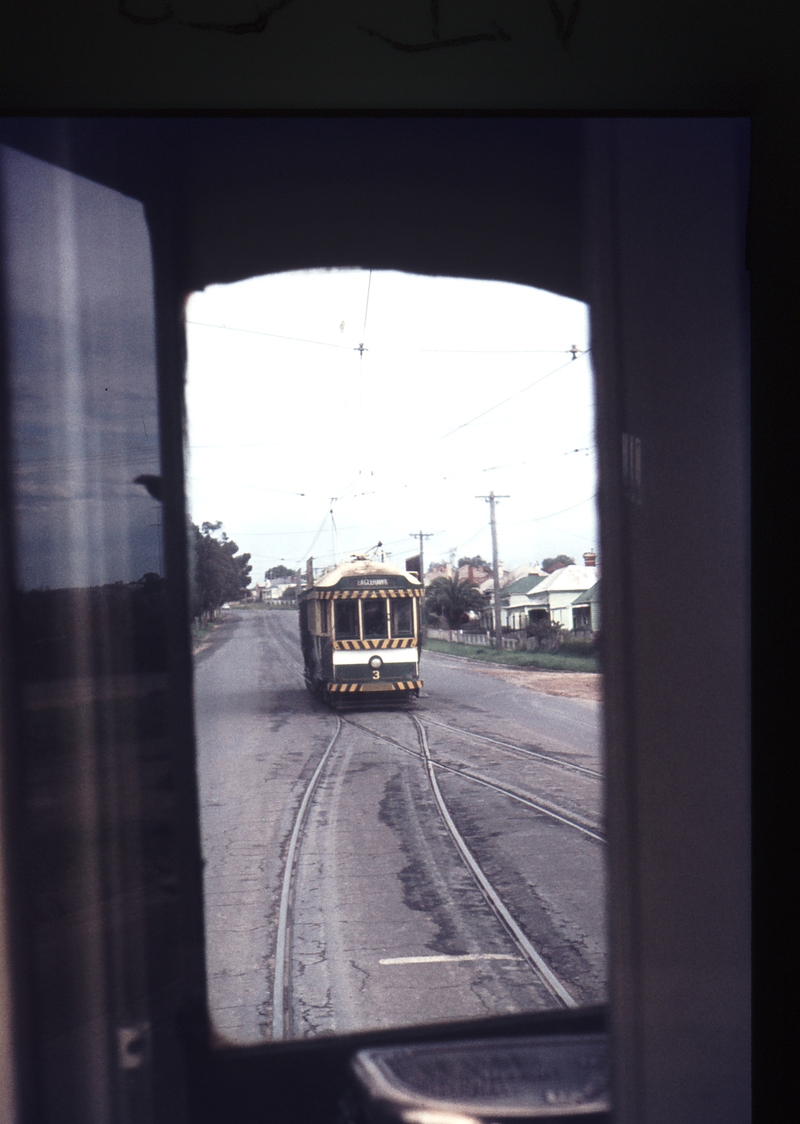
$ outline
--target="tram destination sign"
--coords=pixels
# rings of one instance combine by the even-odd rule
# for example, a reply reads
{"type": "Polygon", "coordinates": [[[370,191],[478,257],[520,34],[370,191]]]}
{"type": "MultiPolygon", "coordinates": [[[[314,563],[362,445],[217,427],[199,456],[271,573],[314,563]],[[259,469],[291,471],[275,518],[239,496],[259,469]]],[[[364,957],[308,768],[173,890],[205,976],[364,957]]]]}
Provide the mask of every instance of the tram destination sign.
{"type": "Polygon", "coordinates": [[[358,576],[342,578],[337,584],[337,588],[344,589],[371,589],[408,588],[412,583],[402,575],[381,575],[379,576],[358,576]]]}

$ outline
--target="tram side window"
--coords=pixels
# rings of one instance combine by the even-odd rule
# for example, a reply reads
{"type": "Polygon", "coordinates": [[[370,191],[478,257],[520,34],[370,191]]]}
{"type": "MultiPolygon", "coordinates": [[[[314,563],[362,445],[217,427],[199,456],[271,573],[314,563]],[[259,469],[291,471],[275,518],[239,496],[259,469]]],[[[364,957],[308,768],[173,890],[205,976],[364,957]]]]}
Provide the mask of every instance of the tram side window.
{"type": "Polygon", "coordinates": [[[391,601],[391,628],[393,637],[413,637],[413,605],[410,599],[391,601]]]}
{"type": "Polygon", "coordinates": [[[381,599],[376,601],[363,602],[362,607],[363,626],[365,639],[380,639],[388,637],[388,625],[387,602],[381,599]]]}
{"type": "Polygon", "coordinates": [[[328,602],[313,601],[309,603],[309,627],[311,632],[316,636],[327,635],[329,630],[328,621],[328,602]]]}
{"type": "Polygon", "coordinates": [[[358,605],[357,601],[337,601],[334,606],[334,615],[335,635],[336,639],[359,639],[358,605]]]}

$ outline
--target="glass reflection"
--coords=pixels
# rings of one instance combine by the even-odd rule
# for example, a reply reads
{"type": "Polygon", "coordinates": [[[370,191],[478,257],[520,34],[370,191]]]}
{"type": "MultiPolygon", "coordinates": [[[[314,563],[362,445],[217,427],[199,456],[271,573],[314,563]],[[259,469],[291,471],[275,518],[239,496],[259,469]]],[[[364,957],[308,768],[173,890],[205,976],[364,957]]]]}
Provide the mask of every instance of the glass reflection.
{"type": "MultiPolygon", "coordinates": [[[[96,1119],[151,1120],[148,1037],[153,993],[174,978],[175,966],[165,953],[176,904],[173,787],[166,692],[165,591],[162,562],[154,307],[149,237],[142,204],[72,173],[7,147],[0,150],[7,344],[19,647],[15,654],[20,689],[26,884],[35,990],[32,1014],[41,1041],[42,1120],[65,1120],[73,1106],[92,1103],[96,1119]]],[[[69,122],[58,126],[69,141],[69,122]]]]}

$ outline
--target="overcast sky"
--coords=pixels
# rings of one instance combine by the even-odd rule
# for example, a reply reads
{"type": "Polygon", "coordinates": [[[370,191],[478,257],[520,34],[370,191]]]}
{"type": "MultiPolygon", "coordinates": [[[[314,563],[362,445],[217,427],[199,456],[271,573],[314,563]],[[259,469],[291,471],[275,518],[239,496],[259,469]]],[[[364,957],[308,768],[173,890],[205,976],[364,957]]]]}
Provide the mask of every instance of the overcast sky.
{"type": "Polygon", "coordinates": [[[574,358],[569,349],[588,349],[588,308],[582,303],[521,285],[381,272],[348,269],[307,271],[266,276],[193,294],[188,305],[189,506],[194,522],[222,520],[226,532],[252,557],[254,581],[279,562],[296,569],[311,555],[320,567],[381,542],[396,564],[416,552],[411,532],[426,531],[425,562],[477,554],[491,560],[489,505],[477,495],[507,495],[497,506],[500,558],[507,568],[564,552],[581,564],[583,551],[597,548],[592,378],[588,354],[574,358]]]}

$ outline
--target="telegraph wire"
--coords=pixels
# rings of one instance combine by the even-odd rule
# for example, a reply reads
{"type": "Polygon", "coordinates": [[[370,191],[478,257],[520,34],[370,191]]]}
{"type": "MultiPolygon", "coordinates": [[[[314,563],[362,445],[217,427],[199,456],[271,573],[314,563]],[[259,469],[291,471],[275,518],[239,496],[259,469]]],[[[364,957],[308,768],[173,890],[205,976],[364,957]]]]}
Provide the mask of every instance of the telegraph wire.
{"type": "Polygon", "coordinates": [[[355,350],[348,345],[289,336],[257,330],[219,324],[186,320],[187,325],[237,332],[302,343],[350,351],[355,350]]]}
{"type": "MultiPolygon", "coordinates": [[[[489,413],[499,408],[518,396],[540,384],[548,378],[569,366],[578,358],[579,354],[570,350],[572,357],[569,361],[557,367],[527,386],[522,388],[503,400],[491,406],[474,417],[444,434],[436,440],[441,441],[484,417],[489,413]]],[[[586,349],[581,355],[587,354],[590,349],[586,349]]]]}
{"type": "MultiPolygon", "coordinates": [[[[576,358],[571,349],[444,349],[379,347],[371,349],[380,353],[395,354],[455,354],[500,355],[569,354],[576,358]]],[[[221,324],[187,320],[186,325],[250,334],[288,341],[351,351],[359,351],[359,346],[353,347],[349,345],[298,337],[294,337],[265,331],[221,324]]],[[[366,327],[366,314],[364,327],[366,327]]]]}
{"type": "Polygon", "coordinates": [[[507,522],[506,525],[511,526],[523,526],[533,522],[546,521],[561,514],[575,509],[597,498],[597,492],[579,502],[568,507],[544,516],[534,517],[530,519],[521,521],[507,522]]]}
{"type": "Polygon", "coordinates": [[[362,342],[365,336],[367,321],[372,274],[371,268],[369,271],[368,284],[366,298],[364,320],[362,330],[362,342]]]}

